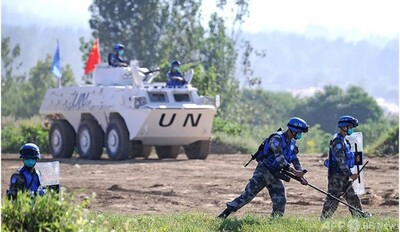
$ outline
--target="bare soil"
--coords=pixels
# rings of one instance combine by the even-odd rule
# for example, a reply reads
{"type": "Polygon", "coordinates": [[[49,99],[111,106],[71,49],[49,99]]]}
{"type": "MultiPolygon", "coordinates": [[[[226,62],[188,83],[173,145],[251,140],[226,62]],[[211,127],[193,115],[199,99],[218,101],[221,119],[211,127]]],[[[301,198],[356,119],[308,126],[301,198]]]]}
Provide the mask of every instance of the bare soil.
{"type": "MultiPolygon", "coordinates": [[[[61,184],[68,192],[72,192],[81,199],[95,196],[89,206],[90,210],[96,212],[114,212],[138,215],[149,214],[165,214],[173,212],[202,212],[212,215],[218,215],[225,207],[226,202],[233,199],[242,192],[253,172],[256,165],[255,160],[246,168],[242,167],[249,159],[248,155],[234,154],[220,155],[212,154],[205,160],[188,160],[184,154],[180,154],[177,159],[158,160],[153,153],[148,159],[133,159],[122,161],[110,161],[103,156],[103,160],[81,160],[75,155],[70,159],[59,159],[61,167],[61,184]]],[[[364,210],[376,215],[398,217],[399,211],[399,161],[398,156],[393,157],[365,157],[369,162],[364,172],[366,192],[361,198],[364,210]]],[[[285,183],[288,201],[286,209],[286,215],[319,216],[325,196],[312,188],[302,185],[295,181],[285,183]]],[[[319,155],[300,155],[300,159],[304,168],[308,169],[306,176],[310,183],[324,190],[327,190],[327,171],[323,164],[324,158],[319,155]]],[[[236,213],[239,217],[248,214],[269,215],[271,211],[271,201],[267,190],[263,190],[251,202],[236,213]]],[[[22,163],[16,154],[1,154],[1,176],[2,198],[8,186],[10,175],[19,168],[22,163]]],[[[339,205],[336,215],[350,215],[345,205],[339,205]]],[[[45,155],[41,162],[55,161],[49,155],[45,155]]]]}

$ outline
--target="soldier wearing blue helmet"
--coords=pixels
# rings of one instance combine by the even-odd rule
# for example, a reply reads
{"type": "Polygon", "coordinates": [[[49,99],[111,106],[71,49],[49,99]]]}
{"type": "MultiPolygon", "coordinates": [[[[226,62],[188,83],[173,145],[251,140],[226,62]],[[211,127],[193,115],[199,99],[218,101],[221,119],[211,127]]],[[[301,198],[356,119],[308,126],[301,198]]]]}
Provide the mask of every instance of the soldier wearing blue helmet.
{"type": "MultiPolygon", "coordinates": [[[[351,116],[341,116],[337,124],[339,132],[334,135],[329,147],[329,158],[323,163],[328,169],[328,192],[335,197],[340,198],[340,196],[346,187],[350,179],[354,180],[358,178],[358,174],[353,174],[350,169],[354,166],[355,159],[354,154],[351,150],[350,143],[345,137],[353,133],[353,128],[358,127],[358,120],[351,116]]],[[[328,196],[326,197],[323,207],[321,218],[323,220],[331,217],[336,210],[339,202],[328,196]]],[[[361,202],[351,184],[343,196],[349,204],[361,210],[362,210],[361,202]]],[[[349,209],[353,217],[368,217],[369,214],[362,215],[358,212],[350,208],[349,209]]]]}
{"type": "Polygon", "coordinates": [[[14,199],[17,197],[17,193],[21,191],[26,191],[34,195],[38,194],[43,195],[45,190],[40,189],[41,185],[40,180],[40,172],[35,169],[36,162],[41,158],[39,147],[33,143],[25,143],[21,148],[19,152],[20,154],[20,159],[22,159],[24,164],[16,173],[13,173],[10,179],[10,187],[7,191],[7,196],[12,199],[14,199]]]}
{"type": "Polygon", "coordinates": [[[306,185],[309,183],[303,178],[304,172],[297,156],[298,152],[296,141],[302,138],[302,133],[308,133],[309,126],[303,119],[296,117],[289,119],[287,125],[288,129],[284,131],[280,128],[278,131],[273,133],[267,138],[263,142],[259,147],[258,150],[252,157],[258,161],[258,164],[249,182],[245,188],[244,192],[232,201],[227,203],[227,208],[217,217],[221,218],[225,218],[242,207],[250,202],[262,189],[267,188],[272,201],[273,206],[271,216],[276,217],[283,216],[285,210],[286,200],[286,194],[284,185],[281,179],[285,179],[280,172],[283,169],[291,172],[302,179],[302,184],[306,185]],[[290,167],[291,163],[294,168],[290,167]]]}
{"type": "Polygon", "coordinates": [[[170,69],[168,73],[167,74],[167,87],[178,87],[182,86],[187,83],[186,82],[182,77],[182,73],[180,71],[180,67],[181,63],[179,61],[175,60],[173,61],[172,61],[170,65],[170,69]]]}
{"type": "Polygon", "coordinates": [[[110,53],[108,56],[108,64],[113,67],[126,67],[128,66],[128,62],[123,60],[121,57],[124,55],[124,45],[120,44],[115,44],[113,47],[114,53],[110,53]]]}

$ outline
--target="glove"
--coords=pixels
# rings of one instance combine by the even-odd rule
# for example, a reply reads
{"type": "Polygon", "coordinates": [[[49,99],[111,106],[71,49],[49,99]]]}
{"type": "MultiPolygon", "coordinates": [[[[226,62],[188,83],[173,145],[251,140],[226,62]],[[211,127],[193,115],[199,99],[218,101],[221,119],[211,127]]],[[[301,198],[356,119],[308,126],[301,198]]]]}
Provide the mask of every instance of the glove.
{"type": "Polygon", "coordinates": [[[305,178],[301,178],[301,184],[304,185],[308,185],[308,182],[305,178]]]}
{"type": "Polygon", "coordinates": [[[289,170],[289,171],[293,173],[296,177],[303,178],[303,177],[305,173],[306,172],[296,170],[290,167],[289,170]]]}
{"type": "Polygon", "coordinates": [[[46,189],[42,189],[44,188],[40,189],[39,188],[38,193],[41,197],[42,196],[46,193],[46,189]]]}
{"type": "Polygon", "coordinates": [[[353,174],[349,177],[353,180],[355,180],[359,177],[358,174],[353,174]]]}

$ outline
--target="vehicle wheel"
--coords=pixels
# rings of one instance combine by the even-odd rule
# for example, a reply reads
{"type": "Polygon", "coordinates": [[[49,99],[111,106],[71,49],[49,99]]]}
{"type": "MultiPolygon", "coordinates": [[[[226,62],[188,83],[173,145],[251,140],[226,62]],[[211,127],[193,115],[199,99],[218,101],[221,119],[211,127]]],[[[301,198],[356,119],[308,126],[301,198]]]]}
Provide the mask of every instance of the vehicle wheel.
{"type": "Polygon", "coordinates": [[[74,150],[75,144],[75,132],[73,128],[68,121],[64,120],[55,120],[52,124],[49,133],[49,144],[50,152],[54,158],[71,158],[74,150]]]}
{"type": "Polygon", "coordinates": [[[106,150],[108,155],[110,159],[115,160],[122,160],[127,159],[132,151],[132,144],[129,138],[129,134],[125,124],[124,120],[119,118],[113,118],[109,123],[107,127],[105,141],[106,150]]]}
{"type": "Polygon", "coordinates": [[[157,146],[155,147],[157,155],[159,158],[160,159],[171,158],[176,159],[180,151],[180,146],[157,146]]]}
{"type": "Polygon", "coordinates": [[[210,141],[208,140],[206,141],[198,141],[189,145],[184,147],[185,152],[188,158],[191,159],[206,159],[209,153],[210,145],[210,141]]]}
{"type": "Polygon", "coordinates": [[[90,160],[100,159],[103,151],[104,141],[104,134],[100,126],[96,121],[92,120],[86,120],[81,122],[78,129],[76,141],[78,153],[82,159],[92,159],[90,160]]]}
{"type": "Polygon", "coordinates": [[[142,145],[140,141],[136,141],[132,142],[132,158],[141,157],[145,158],[146,160],[149,157],[152,149],[152,146],[146,146],[142,145]]]}

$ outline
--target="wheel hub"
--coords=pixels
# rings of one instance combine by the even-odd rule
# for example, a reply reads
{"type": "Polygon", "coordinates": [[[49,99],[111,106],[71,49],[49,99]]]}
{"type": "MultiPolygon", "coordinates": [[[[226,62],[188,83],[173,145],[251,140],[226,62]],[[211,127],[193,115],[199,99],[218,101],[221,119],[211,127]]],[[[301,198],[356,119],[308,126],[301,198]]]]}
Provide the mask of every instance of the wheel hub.
{"type": "Polygon", "coordinates": [[[53,148],[56,153],[60,152],[61,150],[62,143],[62,139],[61,132],[59,130],[55,130],[52,136],[51,143],[53,148]]]}
{"type": "Polygon", "coordinates": [[[89,151],[90,145],[90,135],[88,130],[83,130],[80,136],[80,147],[83,152],[86,153],[89,151]]]}
{"type": "Polygon", "coordinates": [[[118,134],[115,130],[111,130],[108,135],[107,144],[110,151],[114,153],[115,152],[116,152],[118,148],[119,140],[118,134]]]}

